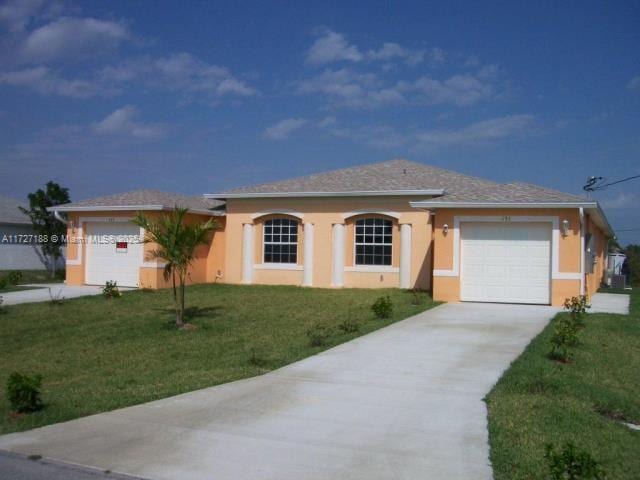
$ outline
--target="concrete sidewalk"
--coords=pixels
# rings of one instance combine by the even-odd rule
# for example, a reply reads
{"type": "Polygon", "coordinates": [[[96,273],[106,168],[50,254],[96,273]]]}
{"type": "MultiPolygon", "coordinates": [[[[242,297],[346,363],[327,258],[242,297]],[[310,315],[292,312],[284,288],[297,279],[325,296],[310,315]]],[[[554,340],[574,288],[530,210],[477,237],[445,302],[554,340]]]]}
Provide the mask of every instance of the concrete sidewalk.
{"type": "Polygon", "coordinates": [[[503,372],[558,310],[550,307],[466,303],[444,305],[260,377],[235,382],[145,404],[25,432],[0,437],[0,448],[24,454],[37,454],[60,460],[153,479],[220,480],[391,479],[491,480],[485,396],[503,372]]]}
{"type": "Polygon", "coordinates": [[[92,295],[98,295],[102,293],[102,287],[98,286],[89,286],[85,285],[79,286],[69,286],[62,283],[54,283],[52,284],[34,284],[22,285],[28,287],[36,287],[32,289],[12,292],[0,293],[3,298],[3,305],[12,305],[26,303],[43,302],[50,301],[52,297],[58,299],[66,299],[92,295]]]}
{"type": "Polygon", "coordinates": [[[587,310],[587,313],[610,313],[628,315],[629,313],[629,309],[630,295],[623,294],[603,293],[595,293],[590,300],[591,308],[587,310]]]}

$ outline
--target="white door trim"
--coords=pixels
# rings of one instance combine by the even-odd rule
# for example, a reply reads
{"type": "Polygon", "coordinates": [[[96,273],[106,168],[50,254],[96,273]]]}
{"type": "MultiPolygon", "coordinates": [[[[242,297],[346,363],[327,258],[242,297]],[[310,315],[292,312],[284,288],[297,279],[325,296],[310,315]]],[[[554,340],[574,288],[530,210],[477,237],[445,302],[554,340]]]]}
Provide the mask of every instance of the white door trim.
{"type": "Polygon", "coordinates": [[[453,234],[453,240],[454,244],[453,253],[453,265],[452,269],[442,269],[433,271],[433,276],[446,277],[460,277],[460,222],[493,222],[502,223],[525,222],[540,223],[547,222],[551,223],[552,230],[551,249],[551,278],[558,280],[578,280],[582,278],[580,272],[559,272],[559,247],[560,241],[559,220],[559,216],[537,216],[533,215],[529,216],[499,216],[454,216],[454,226],[452,231],[450,230],[449,234],[453,234]]]}

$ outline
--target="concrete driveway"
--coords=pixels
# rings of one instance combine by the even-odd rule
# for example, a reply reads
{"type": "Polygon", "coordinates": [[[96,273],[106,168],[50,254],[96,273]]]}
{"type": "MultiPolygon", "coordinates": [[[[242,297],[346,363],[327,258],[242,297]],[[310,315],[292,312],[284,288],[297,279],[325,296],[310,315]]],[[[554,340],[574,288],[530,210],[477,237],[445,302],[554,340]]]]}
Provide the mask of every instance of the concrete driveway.
{"type": "Polygon", "coordinates": [[[507,367],[558,310],[548,307],[480,304],[447,304],[268,374],[149,403],[26,432],[0,437],[0,448],[153,479],[284,480],[323,479],[383,479],[477,480],[493,478],[489,463],[486,409],[482,400],[507,367]]]}
{"type": "Polygon", "coordinates": [[[74,298],[84,296],[101,294],[103,288],[99,286],[89,286],[85,285],[77,286],[70,286],[63,283],[56,283],[52,284],[29,284],[23,286],[33,287],[33,289],[2,293],[0,294],[3,298],[3,305],[11,305],[24,303],[43,302],[50,301],[52,297],[56,298],[65,299],[74,298]]]}

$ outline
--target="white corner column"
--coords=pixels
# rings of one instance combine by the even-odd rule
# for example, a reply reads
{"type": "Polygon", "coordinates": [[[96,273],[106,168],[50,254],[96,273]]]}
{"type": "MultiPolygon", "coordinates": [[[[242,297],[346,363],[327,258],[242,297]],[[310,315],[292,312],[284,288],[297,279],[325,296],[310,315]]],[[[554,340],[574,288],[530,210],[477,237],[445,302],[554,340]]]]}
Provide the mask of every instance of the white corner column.
{"type": "Polygon", "coordinates": [[[304,223],[304,257],[303,266],[304,270],[303,277],[303,286],[309,287],[313,285],[313,266],[314,244],[314,223],[304,223]]]}
{"type": "Polygon", "coordinates": [[[400,224],[400,264],[399,266],[400,288],[406,289],[410,288],[411,280],[411,263],[412,233],[412,224],[400,224]]]}
{"type": "Polygon", "coordinates": [[[344,251],[345,247],[344,234],[345,224],[335,223],[332,227],[332,256],[333,260],[332,279],[332,287],[342,287],[344,284],[344,251]]]}
{"type": "Polygon", "coordinates": [[[253,279],[254,248],[254,227],[252,223],[245,223],[243,226],[243,249],[242,258],[243,262],[242,267],[242,284],[251,284],[253,279]]]}

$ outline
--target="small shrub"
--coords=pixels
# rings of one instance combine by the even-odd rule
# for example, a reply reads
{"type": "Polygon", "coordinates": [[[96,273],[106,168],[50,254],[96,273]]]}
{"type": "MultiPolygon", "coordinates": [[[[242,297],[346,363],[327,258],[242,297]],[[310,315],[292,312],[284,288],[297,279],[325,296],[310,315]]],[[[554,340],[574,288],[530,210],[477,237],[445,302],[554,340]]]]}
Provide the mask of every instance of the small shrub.
{"type": "Polygon", "coordinates": [[[607,476],[598,462],[586,450],[578,450],[573,443],[569,442],[563,446],[562,450],[556,452],[553,444],[546,444],[544,457],[547,463],[551,480],[604,480],[607,476]]]}
{"type": "Polygon", "coordinates": [[[17,285],[22,281],[23,277],[22,272],[15,270],[13,270],[8,273],[6,277],[7,283],[10,285],[17,285]]]}
{"type": "Polygon", "coordinates": [[[323,324],[318,323],[309,328],[306,333],[309,339],[310,345],[314,347],[321,346],[325,345],[333,333],[332,329],[328,326],[323,324]]]}
{"type": "Polygon", "coordinates": [[[43,376],[39,375],[28,376],[15,372],[9,376],[6,386],[6,394],[13,410],[20,413],[27,413],[36,411],[42,408],[41,394],[40,390],[43,376]]]}
{"type": "Polygon", "coordinates": [[[117,281],[107,281],[105,285],[102,290],[103,296],[108,299],[118,298],[122,295],[117,285],[117,281]]]}
{"type": "Polygon", "coordinates": [[[355,321],[348,319],[344,319],[338,326],[338,327],[343,333],[347,334],[359,332],[360,328],[360,325],[355,321]]]}
{"type": "Polygon", "coordinates": [[[387,296],[378,298],[372,306],[371,308],[377,318],[382,319],[388,318],[392,315],[393,311],[393,305],[391,300],[389,296],[387,296]]]}
{"type": "Polygon", "coordinates": [[[66,279],[66,270],[64,269],[59,269],[61,270],[56,270],[54,277],[56,280],[63,281],[66,279]]]}
{"type": "Polygon", "coordinates": [[[553,333],[551,340],[552,347],[551,352],[551,357],[560,361],[567,362],[571,360],[573,356],[572,349],[578,344],[577,331],[577,327],[574,322],[570,317],[561,317],[555,322],[553,333]]]}
{"type": "Polygon", "coordinates": [[[571,319],[572,319],[577,329],[584,328],[584,316],[587,310],[590,306],[587,301],[587,297],[584,295],[580,296],[576,296],[565,299],[563,306],[565,310],[569,311],[571,319]]]}
{"type": "Polygon", "coordinates": [[[65,298],[62,294],[62,289],[58,290],[59,291],[55,294],[49,286],[48,288],[48,292],[50,299],[50,304],[53,305],[62,305],[65,299],[65,298]]]}
{"type": "Polygon", "coordinates": [[[3,276],[0,276],[0,290],[3,290],[7,288],[9,284],[7,278],[3,276]]]}

